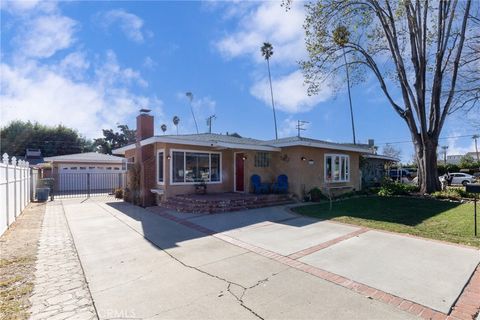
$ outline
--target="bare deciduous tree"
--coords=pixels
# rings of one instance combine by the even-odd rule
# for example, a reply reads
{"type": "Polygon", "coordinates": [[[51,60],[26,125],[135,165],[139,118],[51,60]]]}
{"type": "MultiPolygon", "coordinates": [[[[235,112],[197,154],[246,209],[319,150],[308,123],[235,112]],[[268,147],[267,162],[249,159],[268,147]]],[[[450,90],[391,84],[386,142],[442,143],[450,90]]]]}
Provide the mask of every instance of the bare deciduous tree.
{"type": "Polygon", "coordinates": [[[471,22],[478,12],[478,3],[467,0],[462,1],[454,0],[435,1],[423,0],[384,1],[370,0],[320,0],[305,4],[307,15],[305,22],[306,46],[309,56],[301,64],[310,94],[317,94],[327,78],[330,84],[340,83],[345,63],[342,58],[344,49],[350,58],[348,64],[351,75],[356,83],[363,81],[367,75],[373,75],[378,82],[383,93],[395,111],[408,127],[414,144],[418,167],[418,178],[421,191],[427,193],[440,189],[437,173],[437,154],[438,140],[447,116],[456,110],[471,107],[472,101],[466,101],[470,98],[461,92],[466,82],[463,77],[478,59],[478,56],[467,57],[465,53],[474,42],[475,31],[471,22]],[[348,41],[340,47],[334,40],[333,32],[340,23],[348,28],[350,33],[348,41]]]}
{"type": "Polygon", "coordinates": [[[401,155],[401,151],[399,148],[395,148],[392,144],[387,144],[383,147],[382,154],[384,155],[395,158],[399,159],[401,155]]]}

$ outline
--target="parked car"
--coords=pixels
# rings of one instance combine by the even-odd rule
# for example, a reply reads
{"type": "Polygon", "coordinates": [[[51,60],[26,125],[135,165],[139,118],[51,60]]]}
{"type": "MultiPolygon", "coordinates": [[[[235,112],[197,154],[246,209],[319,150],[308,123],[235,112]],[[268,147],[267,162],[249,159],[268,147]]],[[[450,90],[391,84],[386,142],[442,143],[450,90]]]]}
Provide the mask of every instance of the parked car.
{"type": "Polygon", "coordinates": [[[418,171],[418,169],[414,168],[405,168],[406,171],[407,169],[410,173],[410,177],[413,178],[417,177],[418,171]]]}
{"type": "Polygon", "coordinates": [[[396,180],[397,180],[400,178],[411,178],[411,174],[409,170],[405,169],[391,169],[389,173],[390,178],[396,180]]]}
{"type": "Polygon", "coordinates": [[[471,183],[475,183],[476,179],[475,177],[469,174],[463,173],[450,173],[450,175],[452,178],[451,184],[461,184],[465,186],[466,184],[471,183]]]}

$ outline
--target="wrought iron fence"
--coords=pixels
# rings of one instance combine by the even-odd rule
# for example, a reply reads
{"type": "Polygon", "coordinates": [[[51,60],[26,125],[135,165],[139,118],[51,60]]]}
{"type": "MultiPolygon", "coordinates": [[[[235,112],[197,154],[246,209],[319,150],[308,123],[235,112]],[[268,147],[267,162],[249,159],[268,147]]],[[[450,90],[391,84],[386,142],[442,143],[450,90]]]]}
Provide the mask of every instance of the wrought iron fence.
{"type": "Polygon", "coordinates": [[[116,173],[58,173],[53,175],[51,189],[54,197],[66,198],[73,197],[87,197],[105,195],[113,195],[116,189],[124,189],[126,185],[126,172],[118,172],[116,173]]]}

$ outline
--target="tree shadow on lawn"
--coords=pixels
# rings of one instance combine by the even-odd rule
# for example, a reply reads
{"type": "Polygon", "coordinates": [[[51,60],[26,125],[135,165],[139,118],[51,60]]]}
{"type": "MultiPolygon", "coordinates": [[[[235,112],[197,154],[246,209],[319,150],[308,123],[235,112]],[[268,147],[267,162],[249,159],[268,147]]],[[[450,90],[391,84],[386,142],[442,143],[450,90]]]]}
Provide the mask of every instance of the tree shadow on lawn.
{"type": "Polygon", "coordinates": [[[328,220],[339,217],[348,217],[399,224],[413,227],[418,225],[430,218],[440,215],[461,205],[461,203],[428,199],[423,199],[404,197],[361,197],[333,202],[331,211],[329,208],[329,203],[299,207],[295,208],[294,211],[303,215],[314,217],[323,220],[328,220]]]}

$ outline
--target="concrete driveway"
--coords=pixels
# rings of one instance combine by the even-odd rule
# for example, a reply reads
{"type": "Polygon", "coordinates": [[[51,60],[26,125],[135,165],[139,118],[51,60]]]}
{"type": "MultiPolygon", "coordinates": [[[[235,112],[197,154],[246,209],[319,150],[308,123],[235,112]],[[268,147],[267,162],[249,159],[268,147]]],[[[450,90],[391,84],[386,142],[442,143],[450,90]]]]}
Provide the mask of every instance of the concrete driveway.
{"type": "Polygon", "coordinates": [[[314,319],[404,319],[446,317],[480,262],[480,252],[474,249],[296,216],[279,207],[203,216],[175,213],[158,208],[144,209],[121,202],[63,200],[63,206],[98,314],[100,318],[211,319],[314,319]]]}

